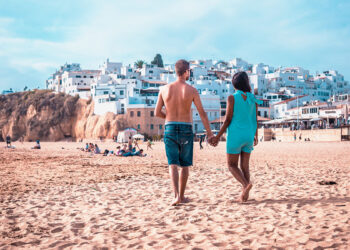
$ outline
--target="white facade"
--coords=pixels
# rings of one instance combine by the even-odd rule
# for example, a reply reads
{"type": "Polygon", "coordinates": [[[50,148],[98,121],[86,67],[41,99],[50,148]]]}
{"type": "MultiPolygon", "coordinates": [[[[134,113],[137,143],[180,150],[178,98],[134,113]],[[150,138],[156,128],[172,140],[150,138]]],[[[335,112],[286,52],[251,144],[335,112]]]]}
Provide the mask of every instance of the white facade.
{"type": "Polygon", "coordinates": [[[62,83],[62,91],[66,93],[66,94],[75,95],[79,95],[79,97],[85,99],[89,99],[91,95],[90,86],[94,81],[96,77],[100,74],[100,70],[82,70],[80,71],[67,71],[63,73],[61,77],[62,83]]]}

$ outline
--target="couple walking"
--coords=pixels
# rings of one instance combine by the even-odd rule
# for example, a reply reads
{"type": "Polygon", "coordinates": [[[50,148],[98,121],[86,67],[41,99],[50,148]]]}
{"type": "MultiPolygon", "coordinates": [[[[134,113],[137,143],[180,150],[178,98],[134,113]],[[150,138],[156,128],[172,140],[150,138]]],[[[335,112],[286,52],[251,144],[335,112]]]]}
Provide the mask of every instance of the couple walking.
{"type": "Polygon", "coordinates": [[[169,167],[169,172],[175,194],[175,198],[172,205],[176,205],[187,202],[184,195],[189,173],[189,168],[192,164],[193,158],[193,138],[191,110],[192,102],[196,107],[206,130],[209,143],[213,146],[217,146],[223,133],[227,130],[227,143],[226,148],[228,169],[231,173],[242,185],[242,191],[239,201],[244,202],[248,200],[249,196],[249,192],[252,187],[250,180],[249,167],[249,159],[254,146],[258,144],[257,115],[257,104],[261,102],[252,94],[248,76],[245,72],[240,72],[235,74],[232,80],[232,84],[236,90],[235,94],[228,97],[227,102],[226,117],[223,125],[218,134],[214,136],[211,130],[207,115],[204,110],[198,93],[196,89],[186,83],[190,76],[190,63],[184,60],[178,60],[175,65],[175,70],[178,77],[176,81],[161,88],[158,99],[155,111],[155,115],[161,118],[165,119],[165,126],[164,141],[169,167]],[[240,156],[240,169],[238,166],[240,156]],[[163,110],[164,105],[166,112],[163,110]]]}

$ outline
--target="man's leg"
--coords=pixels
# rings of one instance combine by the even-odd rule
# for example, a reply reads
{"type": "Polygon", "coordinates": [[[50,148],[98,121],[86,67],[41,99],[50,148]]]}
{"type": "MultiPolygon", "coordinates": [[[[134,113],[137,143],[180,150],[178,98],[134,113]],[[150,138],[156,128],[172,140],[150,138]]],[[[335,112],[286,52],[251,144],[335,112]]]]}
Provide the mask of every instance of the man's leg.
{"type": "Polygon", "coordinates": [[[176,205],[181,202],[179,202],[179,176],[178,172],[177,165],[170,165],[169,167],[169,171],[170,177],[172,184],[175,196],[174,203],[173,201],[172,205],[176,205]]]}
{"type": "Polygon", "coordinates": [[[179,182],[180,190],[180,200],[181,202],[185,202],[185,198],[184,195],[188,178],[189,176],[189,167],[181,167],[180,170],[180,184],[179,182]]]}

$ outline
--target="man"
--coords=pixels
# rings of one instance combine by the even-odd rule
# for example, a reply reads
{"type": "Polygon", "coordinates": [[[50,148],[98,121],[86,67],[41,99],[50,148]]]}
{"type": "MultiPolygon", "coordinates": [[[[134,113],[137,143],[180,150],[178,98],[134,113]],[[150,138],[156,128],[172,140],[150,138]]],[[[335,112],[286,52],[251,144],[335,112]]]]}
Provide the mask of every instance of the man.
{"type": "Polygon", "coordinates": [[[167,158],[168,160],[170,177],[175,194],[175,198],[171,205],[177,205],[186,202],[184,195],[188,177],[189,175],[189,169],[188,167],[192,165],[193,157],[193,136],[191,110],[192,103],[194,103],[197,109],[206,130],[208,138],[213,137],[207,116],[204,110],[198,93],[196,89],[186,83],[190,76],[190,72],[189,63],[184,60],[178,60],[175,65],[175,70],[178,77],[176,81],[170,84],[163,86],[160,90],[157,103],[155,110],[155,116],[165,119],[165,125],[164,140],[167,158]],[[166,113],[161,110],[165,105],[166,113]],[[180,174],[178,171],[178,166],[180,169],[180,174]]]}
{"type": "Polygon", "coordinates": [[[7,147],[10,148],[11,146],[11,138],[9,134],[6,138],[7,147]]]}

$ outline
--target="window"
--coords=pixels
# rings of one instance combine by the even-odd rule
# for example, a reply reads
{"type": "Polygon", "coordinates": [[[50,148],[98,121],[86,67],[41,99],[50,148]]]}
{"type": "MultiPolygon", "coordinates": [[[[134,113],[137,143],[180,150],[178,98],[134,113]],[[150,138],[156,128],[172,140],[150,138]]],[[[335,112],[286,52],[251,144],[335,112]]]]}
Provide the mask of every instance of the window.
{"type": "Polygon", "coordinates": [[[86,78],[86,74],[85,76],[82,77],[85,78],[86,78]]]}
{"type": "Polygon", "coordinates": [[[195,131],[199,130],[198,129],[198,124],[195,124],[195,131]]]}
{"type": "Polygon", "coordinates": [[[154,117],[154,111],[150,111],[150,116],[153,117],[154,117]]]}
{"type": "Polygon", "coordinates": [[[76,75],[76,78],[81,78],[81,76],[80,75],[76,75]]]}
{"type": "Polygon", "coordinates": [[[161,131],[162,129],[162,125],[160,123],[159,128],[161,131]]]}
{"type": "Polygon", "coordinates": [[[258,116],[261,116],[261,112],[259,110],[258,112],[258,116]]]}
{"type": "Polygon", "coordinates": [[[124,95],[124,91],[122,90],[120,90],[120,95],[124,95]]]}
{"type": "Polygon", "coordinates": [[[102,92],[104,93],[104,95],[108,94],[110,92],[107,91],[102,92]]]}
{"type": "Polygon", "coordinates": [[[149,70],[149,74],[153,74],[153,70],[149,70]]]}
{"type": "Polygon", "coordinates": [[[141,115],[141,111],[137,111],[137,116],[140,117],[141,115]]]}
{"type": "Polygon", "coordinates": [[[151,131],[152,130],[154,129],[154,125],[152,123],[150,126],[151,131]]]}
{"type": "Polygon", "coordinates": [[[93,78],[93,76],[90,76],[90,78],[93,78]]]}
{"type": "Polygon", "coordinates": [[[268,118],[267,111],[264,111],[264,115],[265,119],[267,116],[268,118]]]}
{"type": "Polygon", "coordinates": [[[137,126],[138,129],[141,129],[141,127],[139,123],[137,126]]]}
{"type": "Polygon", "coordinates": [[[134,111],[130,111],[130,117],[133,117],[134,115],[134,111]]]}

